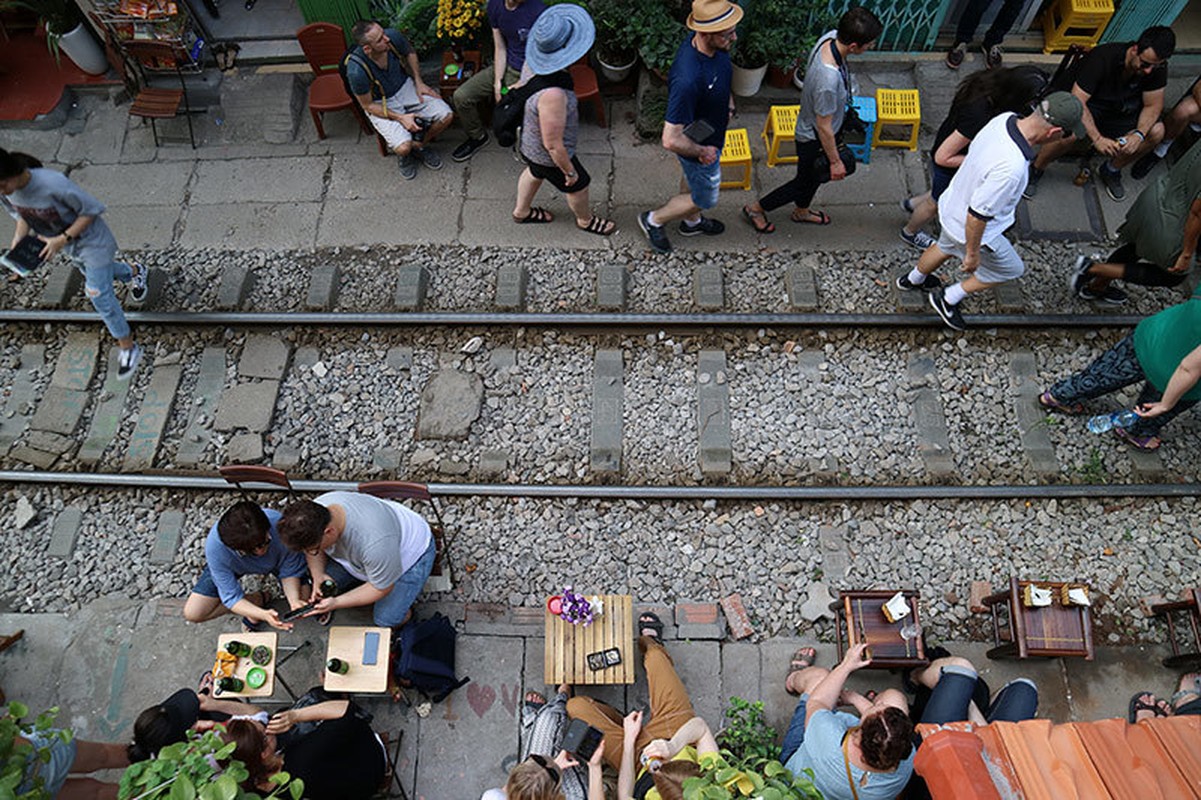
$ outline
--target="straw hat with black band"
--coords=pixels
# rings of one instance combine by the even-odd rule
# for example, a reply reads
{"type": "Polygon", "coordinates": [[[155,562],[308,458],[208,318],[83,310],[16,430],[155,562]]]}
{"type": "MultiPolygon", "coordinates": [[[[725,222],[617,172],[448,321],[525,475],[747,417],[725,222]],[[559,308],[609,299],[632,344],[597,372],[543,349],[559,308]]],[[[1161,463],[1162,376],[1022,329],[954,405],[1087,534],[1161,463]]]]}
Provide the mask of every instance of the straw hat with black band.
{"type": "Polygon", "coordinates": [[[736,26],[743,16],[743,9],[738,5],[727,0],[693,0],[691,12],[686,21],[687,28],[702,33],[715,33],[724,31],[736,26]]]}

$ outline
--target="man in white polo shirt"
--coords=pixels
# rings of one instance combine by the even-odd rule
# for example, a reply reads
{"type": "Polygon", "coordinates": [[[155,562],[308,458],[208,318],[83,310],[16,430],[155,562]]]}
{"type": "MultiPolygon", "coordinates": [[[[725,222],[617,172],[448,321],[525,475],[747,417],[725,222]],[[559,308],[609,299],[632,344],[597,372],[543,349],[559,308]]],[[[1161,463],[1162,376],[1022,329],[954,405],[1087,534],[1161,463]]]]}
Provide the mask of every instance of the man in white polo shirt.
{"type": "Polygon", "coordinates": [[[1012,112],[994,117],[975,138],[964,161],[939,201],[940,238],[923,252],[916,267],[895,281],[900,289],[927,291],[930,304],[949,327],[961,331],[967,329],[958,305],[969,294],[1021,277],[1026,267],[1003,233],[1011,226],[1028,177],[1028,165],[1035,155],[1034,146],[1072,134],[1083,135],[1082,106],[1079,100],[1068,92],[1056,92],[1043,99],[1032,113],[1022,119],[1012,112]],[[933,272],[952,256],[960,258],[969,277],[945,289],[933,272]]]}
{"type": "Polygon", "coordinates": [[[399,627],[409,620],[411,609],[432,569],[435,558],[435,545],[428,523],[414,511],[396,502],[354,492],[334,491],[318,496],[315,501],[301,500],[287,505],[278,526],[281,539],[290,550],[305,553],[315,590],[327,576],[336,582],[339,594],[321,599],[310,614],[323,615],[339,608],[373,605],[374,624],[383,627],[399,627]]]}

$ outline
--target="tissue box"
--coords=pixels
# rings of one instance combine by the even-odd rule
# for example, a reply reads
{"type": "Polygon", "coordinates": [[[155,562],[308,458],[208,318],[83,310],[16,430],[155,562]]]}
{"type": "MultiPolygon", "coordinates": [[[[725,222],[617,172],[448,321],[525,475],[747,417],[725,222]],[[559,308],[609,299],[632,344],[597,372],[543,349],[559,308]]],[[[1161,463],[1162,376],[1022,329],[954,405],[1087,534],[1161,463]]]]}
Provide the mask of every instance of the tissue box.
{"type": "Polygon", "coordinates": [[[1031,607],[1043,607],[1050,606],[1053,601],[1053,594],[1051,589],[1038,586],[1034,584],[1026,584],[1022,590],[1022,601],[1024,606],[1031,607]]]}
{"type": "Polygon", "coordinates": [[[902,592],[898,592],[882,606],[882,611],[885,617],[890,623],[894,623],[911,613],[911,610],[904,597],[902,592]]]}

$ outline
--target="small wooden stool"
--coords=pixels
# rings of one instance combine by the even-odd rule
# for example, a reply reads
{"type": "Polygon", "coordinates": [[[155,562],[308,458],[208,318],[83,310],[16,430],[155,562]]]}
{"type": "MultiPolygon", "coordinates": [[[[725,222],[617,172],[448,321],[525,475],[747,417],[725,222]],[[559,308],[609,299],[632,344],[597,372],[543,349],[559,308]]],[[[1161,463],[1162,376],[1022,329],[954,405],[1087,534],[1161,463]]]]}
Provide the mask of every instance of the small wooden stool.
{"type": "Polygon", "coordinates": [[[740,188],[747,191],[751,188],[752,174],[752,155],[750,149],[747,128],[727,129],[724,144],[720,158],[720,165],[722,172],[722,177],[719,184],[719,188],[740,188]],[[733,174],[728,179],[725,174],[728,166],[733,174]],[[741,170],[741,174],[737,174],[736,170],[741,170]]]}
{"type": "Polygon", "coordinates": [[[785,106],[771,106],[764,127],[762,134],[767,152],[767,166],[771,167],[786,163],[796,163],[797,159],[795,144],[795,128],[800,105],[787,105],[785,106]]]}
{"type": "Polygon", "coordinates": [[[887,147],[906,148],[912,151],[916,151],[921,117],[919,90],[905,90],[878,89],[876,93],[876,122],[872,138],[872,147],[887,147]]]}
{"type": "Polygon", "coordinates": [[[1072,43],[1091,47],[1096,45],[1115,12],[1113,0],[1057,0],[1043,12],[1044,53],[1066,50],[1072,43]]]}

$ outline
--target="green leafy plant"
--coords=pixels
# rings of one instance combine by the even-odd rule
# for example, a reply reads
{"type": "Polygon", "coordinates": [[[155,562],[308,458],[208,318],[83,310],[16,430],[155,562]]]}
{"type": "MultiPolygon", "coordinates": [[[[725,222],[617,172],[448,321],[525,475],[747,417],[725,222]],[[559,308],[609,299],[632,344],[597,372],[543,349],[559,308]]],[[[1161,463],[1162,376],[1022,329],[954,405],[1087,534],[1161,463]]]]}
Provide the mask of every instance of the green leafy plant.
{"type": "Polygon", "coordinates": [[[736,65],[746,68],[755,68],[767,64],[783,68],[798,60],[805,60],[821,32],[829,28],[829,17],[824,2],[812,0],[743,0],[744,16],[738,27],[737,38],[731,50],[731,57],[736,65]]]}
{"type": "Polygon", "coordinates": [[[18,702],[10,702],[0,717],[0,798],[12,798],[16,800],[51,800],[51,795],[44,787],[44,782],[41,775],[27,775],[29,766],[34,760],[49,761],[50,747],[36,748],[24,736],[35,731],[45,738],[56,738],[68,743],[72,737],[71,731],[54,729],[52,724],[58,711],[57,706],[38,715],[36,719],[28,723],[22,721],[30,713],[27,706],[18,702]]]}
{"type": "Polygon", "coordinates": [[[626,4],[628,33],[637,44],[638,52],[647,68],[658,73],[662,77],[666,77],[677,51],[688,32],[683,23],[688,11],[676,0],[659,0],[659,2],[638,2],[626,4]]]}
{"type": "Polygon", "coordinates": [[[725,712],[726,723],[717,737],[718,743],[732,754],[737,760],[754,759],[779,759],[780,747],[776,744],[777,732],[764,718],[764,705],[762,701],[748,701],[735,696],[730,698],[729,705],[725,712]]]}
{"type": "Polygon", "coordinates": [[[723,751],[720,758],[705,761],[701,775],[685,779],[682,785],[684,800],[731,800],[735,798],[752,797],[758,800],[822,800],[822,796],[812,782],[810,772],[800,776],[794,775],[775,758],[736,759],[727,751],[723,751]]]}
{"type": "Polygon", "coordinates": [[[1090,484],[1099,484],[1107,482],[1108,478],[1108,472],[1100,452],[1099,448],[1092,448],[1087,462],[1076,470],[1083,481],[1090,484]]]}
{"type": "Polygon", "coordinates": [[[400,31],[409,41],[416,52],[421,55],[428,55],[441,47],[437,34],[438,0],[373,0],[371,7],[374,14],[381,22],[400,31]]]}
{"type": "Polygon", "coordinates": [[[629,0],[587,0],[581,3],[587,8],[596,28],[596,50],[601,59],[606,63],[612,65],[624,65],[633,61],[637,54],[637,37],[629,26],[630,6],[629,0]]]}
{"type": "Polygon", "coordinates": [[[198,734],[189,731],[188,740],[162,748],[156,758],[132,764],[122,775],[118,792],[119,800],[271,800],[286,795],[293,800],[300,800],[304,790],[303,782],[281,771],[270,777],[273,789],[266,796],[244,790],[241,785],[249,776],[248,769],[239,761],[230,759],[236,744],[222,741],[217,729],[198,734]],[[223,770],[216,765],[226,762],[223,770]]]}

